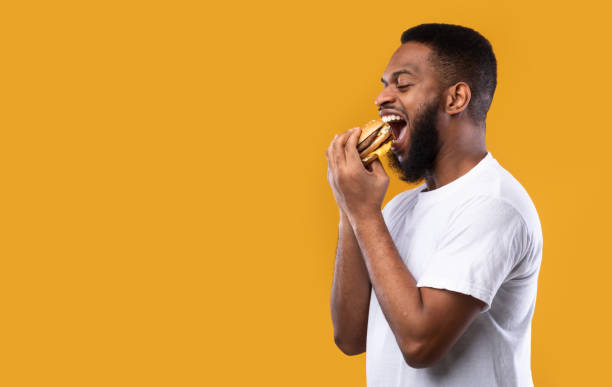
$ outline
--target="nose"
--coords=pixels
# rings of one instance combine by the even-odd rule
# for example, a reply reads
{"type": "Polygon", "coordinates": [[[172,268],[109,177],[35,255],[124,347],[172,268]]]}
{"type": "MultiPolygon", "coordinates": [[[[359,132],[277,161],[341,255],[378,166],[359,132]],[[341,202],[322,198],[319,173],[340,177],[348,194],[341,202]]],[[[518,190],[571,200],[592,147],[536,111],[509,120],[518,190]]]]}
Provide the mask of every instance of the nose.
{"type": "Polygon", "coordinates": [[[395,98],[395,96],[390,87],[385,87],[378,95],[375,100],[375,104],[379,107],[384,104],[386,103],[393,102],[395,98]]]}

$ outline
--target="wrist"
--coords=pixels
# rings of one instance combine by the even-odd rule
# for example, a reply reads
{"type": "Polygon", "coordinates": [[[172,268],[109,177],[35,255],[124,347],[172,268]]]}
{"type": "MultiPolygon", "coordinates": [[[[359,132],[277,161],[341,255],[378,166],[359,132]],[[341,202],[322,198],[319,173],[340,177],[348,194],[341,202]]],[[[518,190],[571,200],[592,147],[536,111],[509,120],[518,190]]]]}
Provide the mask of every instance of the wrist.
{"type": "Polygon", "coordinates": [[[353,226],[355,233],[358,229],[370,227],[373,224],[381,222],[385,222],[382,216],[382,211],[379,209],[374,209],[370,210],[364,211],[352,214],[349,218],[350,224],[353,226]]]}

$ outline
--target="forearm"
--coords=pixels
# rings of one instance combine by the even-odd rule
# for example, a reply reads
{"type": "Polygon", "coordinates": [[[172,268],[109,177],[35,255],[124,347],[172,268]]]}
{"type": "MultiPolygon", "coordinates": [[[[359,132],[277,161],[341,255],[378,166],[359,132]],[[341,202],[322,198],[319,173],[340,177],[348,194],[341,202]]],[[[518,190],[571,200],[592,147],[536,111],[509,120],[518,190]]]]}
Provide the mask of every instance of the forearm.
{"type": "Polygon", "coordinates": [[[365,351],[365,345],[371,286],[367,270],[356,238],[351,225],[347,217],[341,213],[339,228],[338,244],[335,262],[331,296],[331,312],[336,344],[345,352],[349,354],[355,354],[365,351]]]}
{"type": "Polygon", "coordinates": [[[420,290],[416,286],[417,282],[402,260],[392,240],[381,213],[379,212],[370,216],[352,220],[352,226],[363,256],[368,275],[382,310],[403,351],[411,352],[416,351],[421,342],[424,332],[423,307],[420,290]]]}

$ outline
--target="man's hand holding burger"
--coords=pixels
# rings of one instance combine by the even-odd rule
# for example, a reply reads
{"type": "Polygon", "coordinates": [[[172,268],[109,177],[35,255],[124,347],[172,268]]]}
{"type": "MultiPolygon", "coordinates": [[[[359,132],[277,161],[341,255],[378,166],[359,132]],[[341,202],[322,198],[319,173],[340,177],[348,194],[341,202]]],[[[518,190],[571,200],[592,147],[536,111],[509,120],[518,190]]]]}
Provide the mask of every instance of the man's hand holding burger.
{"type": "Polygon", "coordinates": [[[328,179],[341,212],[348,218],[349,226],[342,215],[341,220],[332,294],[332,316],[337,343],[347,355],[365,352],[370,292],[372,288],[407,363],[422,367],[424,355],[429,363],[430,353],[432,358],[439,355],[439,348],[448,349],[439,345],[439,337],[447,338],[454,330],[447,328],[454,326],[439,316],[459,304],[456,300],[437,289],[427,289],[422,292],[398,252],[381,212],[381,206],[390,180],[378,158],[367,166],[356,147],[360,133],[360,128],[354,128],[334,138],[326,152],[328,163],[328,179]]]}
{"type": "Polygon", "coordinates": [[[357,149],[357,143],[361,132],[361,128],[353,128],[337,136],[331,141],[326,153],[328,164],[327,177],[341,213],[345,214],[353,225],[358,222],[380,214],[381,206],[389,184],[389,178],[378,158],[368,165],[368,170],[364,165],[357,149]]]}
{"type": "Polygon", "coordinates": [[[420,340],[414,333],[423,331],[423,316],[420,290],[416,286],[416,281],[402,261],[382,216],[381,207],[390,180],[378,158],[365,167],[356,145],[360,136],[360,128],[354,128],[335,137],[326,152],[328,163],[328,179],[341,213],[339,238],[332,290],[332,316],[337,343],[347,355],[365,352],[370,292],[372,288],[398,342],[403,344],[401,353],[412,356],[405,348],[420,348],[420,340]]]}

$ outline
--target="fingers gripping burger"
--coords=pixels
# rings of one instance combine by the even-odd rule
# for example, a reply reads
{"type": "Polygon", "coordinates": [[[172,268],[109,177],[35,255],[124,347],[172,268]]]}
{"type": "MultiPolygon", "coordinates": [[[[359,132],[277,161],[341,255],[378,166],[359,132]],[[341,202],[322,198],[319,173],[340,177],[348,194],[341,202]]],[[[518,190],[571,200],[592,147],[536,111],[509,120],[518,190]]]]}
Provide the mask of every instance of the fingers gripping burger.
{"type": "Polygon", "coordinates": [[[390,150],[391,145],[393,138],[392,131],[389,125],[379,119],[378,119],[367,122],[363,127],[358,142],[357,147],[362,163],[366,166],[390,150]]]}

